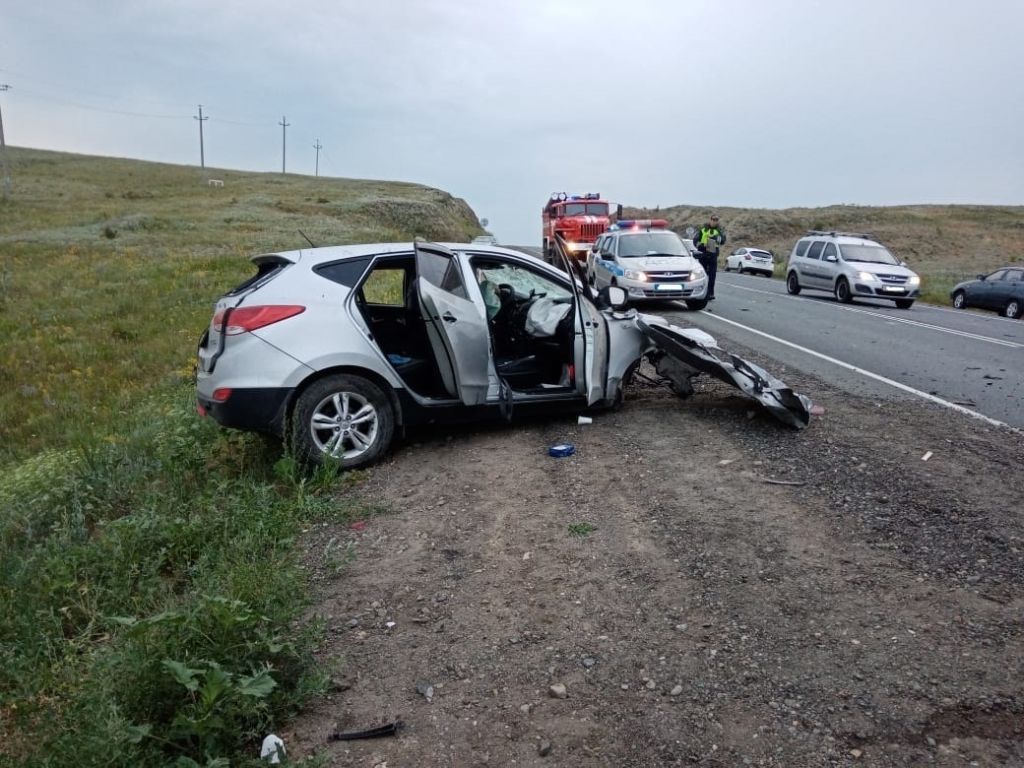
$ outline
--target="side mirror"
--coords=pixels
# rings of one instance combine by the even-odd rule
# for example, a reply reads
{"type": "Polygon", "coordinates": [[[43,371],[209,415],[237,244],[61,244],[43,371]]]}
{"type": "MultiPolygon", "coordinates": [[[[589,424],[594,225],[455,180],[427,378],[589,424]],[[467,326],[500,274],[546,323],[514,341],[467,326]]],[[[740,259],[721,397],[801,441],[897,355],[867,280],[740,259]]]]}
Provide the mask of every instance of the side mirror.
{"type": "Polygon", "coordinates": [[[982,274],[978,274],[977,277],[977,279],[983,281],[986,279],[986,275],[982,274]]]}
{"type": "Polygon", "coordinates": [[[603,290],[607,290],[609,303],[613,309],[621,309],[625,307],[627,303],[627,294],[625,290],[618,286],[609,286],[603,290]]]}
{"type": "Polygon", "coordinates": [[[625,290],[618,286],[607,286],[598,291],[595,302],[598,309],[605,309],[610,308],[616,310],[625,308],[627,304],[627,295],[625,290]]]}

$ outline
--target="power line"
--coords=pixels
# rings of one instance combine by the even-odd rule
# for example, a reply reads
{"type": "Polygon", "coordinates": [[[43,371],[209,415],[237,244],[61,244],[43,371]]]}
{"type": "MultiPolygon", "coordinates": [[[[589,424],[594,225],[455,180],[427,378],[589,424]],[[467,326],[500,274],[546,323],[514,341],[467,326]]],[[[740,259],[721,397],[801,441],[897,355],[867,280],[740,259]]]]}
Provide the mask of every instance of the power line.
{"type": "Polygon", "coordinates": [[[49,102],[64,106],[68,106],[89,111],[127,116],[161,119],[182,119],[187,115],[181,114],[161,114],[145,113],[121,110],[106,109],[67,100],[55,98],[31,91],[19,91],[20,97],[49,102]]]}
{"type": "MultiPolygon", "coordinates": [[[[66,92],[71,91],[66,84],[40,78],[24,73],[5,68],[0,68],[0,73],[6,73],[28,81],[66,92]]],[[[94,96],[102,98],[120,101],[124,95],[92,90],[76,86],[73,90],[74,93],[94,96]]],[[[133,99],[139,102],[170,107],[182,106],[178,103],[162,100],[139,98],[137,97],[133,99]]],[[[18,91],[23,94],[26,91],[18,91]]]]}
{"type": "Polygon", "coordinates": [[[323,148],[318,137],[314,145],[313,145],[316,151],[315,176],[319,177],[319,171],[318,173],[319,165],[319,160],[320,150],[323,148]]]}

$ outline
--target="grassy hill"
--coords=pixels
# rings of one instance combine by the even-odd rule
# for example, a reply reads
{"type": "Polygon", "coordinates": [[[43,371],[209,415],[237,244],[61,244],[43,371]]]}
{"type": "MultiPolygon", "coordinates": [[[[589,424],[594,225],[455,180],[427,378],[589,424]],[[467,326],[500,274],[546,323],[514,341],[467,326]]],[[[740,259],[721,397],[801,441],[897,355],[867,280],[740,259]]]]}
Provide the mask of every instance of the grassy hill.
{"type": "MultiPolygon", "coordinates": [[[[265,733],[278,729],[311,693],[324,690],[333,671],[313,665],[311,651],[323,628],[306,614],[308,581],[295,541],[309,527],[328,522],[342,525],[373,512],[338,492],[353,476],[305,472],[277,447],[249,434],[224,431],[196,416],[191,381],[196,342],[216,297],[252,273],[251,254],[304,246],[299,230],[322,244],[427,239],[466,241],[483,230],[468,205],[442,191],[412,184],[246,173],[13,149],[13,197],[0,205],[0,572],[0,765],[144,767],[250,764],[265,733]]],[[[340,571],[347,561],[331,540],[322,554],[340,571]]]]}
{"type": "MultiPolygon", "coordinates": [[[[853,231],[872,234],[922,275],[926,300],[948,304],[948,291],[956,282],[1007,264],[1024,262],[1024,206],[919,205],[880,207],[842,205],[817,208],[794,208],[777,210],[716,207],[729,238],[726,252],[740,246],[753,246],[770,249],[785,262],[795,241],[809,229],[853,231]]],[[[631,208],[625,210],[626,216],[666,218],[673,229],[681,232],[688,225],[701,226],[710,208],[688,205],[657,209],[631,208]]],[[[782,276],[782,270],[777,267],[776,276],[782,276]]]]}
{"type": "Polygon", "coordinates": [[[434,240],[467,241],[483,231],[469,205],[445,192],[416,184],[231,171],[10,148],[13,195],[0,206],[0,364],[7,384],[0,392],[0,461],[30,454],[39,448],[79,444],[112,427],[113,421],[142,392],[190,374],[196,338],[208,321],[213,300],[250,272],[249,255],[306,246],[300,230],[318,244],[411,240],[415,235],[434,240]],[[208,179],[222,180],[223,186],[208,186],[208,179]]]}

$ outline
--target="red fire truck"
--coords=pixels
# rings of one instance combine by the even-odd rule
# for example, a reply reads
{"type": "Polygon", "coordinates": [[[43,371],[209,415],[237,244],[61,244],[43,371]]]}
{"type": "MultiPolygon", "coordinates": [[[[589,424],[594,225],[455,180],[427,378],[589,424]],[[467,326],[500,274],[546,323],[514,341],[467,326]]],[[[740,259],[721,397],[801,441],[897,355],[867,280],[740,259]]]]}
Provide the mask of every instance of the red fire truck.
{"type": "Polygon", "coordinates": [[[610,223],[609,210],[609,203],[597,193],[588,193],[584,195],[567,195],[563,192],[552,194],[542,210],[543,234],[543,257],[547,260],[551,260],[556,235],[562,236],[570,255],[579,260],[585,260],[588,251],[599,235],[607,229],[610,223]]]}

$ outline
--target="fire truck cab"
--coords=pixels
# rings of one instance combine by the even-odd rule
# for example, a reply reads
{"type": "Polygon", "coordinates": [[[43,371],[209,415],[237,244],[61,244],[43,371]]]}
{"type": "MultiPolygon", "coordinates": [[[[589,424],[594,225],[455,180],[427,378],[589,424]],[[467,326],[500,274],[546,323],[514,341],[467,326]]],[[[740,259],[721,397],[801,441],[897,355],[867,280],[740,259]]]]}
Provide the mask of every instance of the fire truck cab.
{"type": "Polygon", "coordinates": [[[582,261],[599,235],[607,229],[610,223],[609,202],[602,199],[599,193],[588,193],[584,195],[570,195],[562,192],[552,194],[542,210],[543,235],[542,250],[544,260],[553,263],[557,263],[553,258],[556,234],[564,240],[566,249],[572,258],[582,261]]]}

